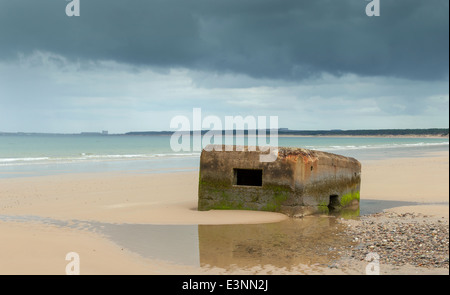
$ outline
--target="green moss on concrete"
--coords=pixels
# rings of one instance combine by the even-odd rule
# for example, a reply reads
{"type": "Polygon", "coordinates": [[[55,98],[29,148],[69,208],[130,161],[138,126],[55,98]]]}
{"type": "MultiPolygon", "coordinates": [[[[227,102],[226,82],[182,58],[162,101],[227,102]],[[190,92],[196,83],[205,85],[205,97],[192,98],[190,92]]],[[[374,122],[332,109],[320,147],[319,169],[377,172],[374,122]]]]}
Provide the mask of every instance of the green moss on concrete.
{"type": "Polygon", "coordinates": [[[289,192],[293,190],[289,187],[290,186],[275,185],[264,185],[263,188],[267,190],[273,191],[275,193],[280,193],[289,192]]]}
{"type": "Polygon", "coordinates": [[[325,202],[321,202],[321,204],[320,202],[318,206],[323,206],[328,207],[328,204],[325,202]]]}
{"type": "Polygon", "coordinates": [[[225,187],[224,183],[216,182],[210,182],[200,181],[201,191],[203,192],[208,192],[207,194],[213,196],[207,199],[215,200],[201,206],[199,202],[199,210],[219,209],[217,210],[258,210],[279,212],[283,203],[289,198],[292,192],[291,188],[288,186],[265,186],[261,188],[254,188],[253,196],[249,197],[249,196],[244,197],[247,193],[244,189],[241,193],[240,188],[234,187],[229,184],[225,187]]]}
{"type": "Polygon", "coordinates": [[[283,187],[275,187],[272,189],[273,193],[273,198],[264,205],[261,210],[265,211],[269,211],[276,212],[280,211],[281,205],[289,198],[291,190],[283,187]]]}
{"type": "Polygon", "coordinates": [[[210,180],[199,180],[199,186],[203,188],[217,190],[221,190],[232,187],[229,181],[210,180]]]}
{"type": "Polygon", "coordinates": [[[316,208],[318,208],[319,213],[323,214],[327,214],[329,213],[329,209],[328,206],[324,205],[326,206],[322,205],[320,205],[316,208]]]}
{"type": "Polygon", "coordinates": [[[228,204],[224,204],[220,203],[210,207],[209,209],[216,210],[239,210],[243,208],[235,208],[235,207],[228,204]]]}
{"type": "Polygon", "coordinates": [[[358,200],[359,203],[360,199],[360,192],[358,191],[354,191],[356,192],[351,192],[346,194],[342,196],[340,202],[343,207],[344,207],[350,204],[355,200],[358,200]]]}
{"type": "Polygon", "coordinates": [[[237,210],[252,209],[250,208],[246,208],[241,200],[234,199],[230,194],[225,191],[220,191],[216,190],[216,193],[220,193],[220,197],[218,199],[215,204],[208,206],[208,209],[225,210],[237,210]]]}

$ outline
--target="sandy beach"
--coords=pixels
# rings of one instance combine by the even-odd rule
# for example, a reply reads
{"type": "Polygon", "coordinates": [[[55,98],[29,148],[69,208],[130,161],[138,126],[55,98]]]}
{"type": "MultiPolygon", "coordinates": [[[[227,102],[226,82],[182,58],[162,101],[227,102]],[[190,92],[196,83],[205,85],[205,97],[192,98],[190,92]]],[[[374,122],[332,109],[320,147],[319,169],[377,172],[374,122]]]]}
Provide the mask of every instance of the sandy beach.
{"type": "MultiPolygon", "coordinates": [[[[361,265],[339,269],[318,265],[302,264],[288,269],[263,265],[246,268],[226,269],[214,266],[206,267],[180,265],[162,260],[143,257],[118,245],[103,235],[82,227],[83,222],[88,223],[97,222],[115,224],[191,225],[262,224],[268,224],[289,220],[286,216],[278,213],[246,211],[214,211],[200,212],[196,210],[197,201],[198,171],[156,174],[118,173],[64,174],[54,176],[20,177],[0,180],[0,235],[2,239],[0,246],[0,274],[64,274],[67,263],[65,254],[74,251],[81,256],[81,274],[221,274],[225,273],[274,274],[350,274],[359,272],[361,265]],[[42,222],[43,219],[76,224],[75,226],[59,226],[53,222],[42,222]]],[[[396,207],[388,210],[397,214],[414,213],[444,220],[448,228],[449,208],[449,152],[441,152],[422,157],[363,161],[361,199],[416,202],[422,205],[396,207]]],[[[401,273],[448,274],[448,269],[435,269],[407,266],[398,268],[386,264],[384,273],[401,273]]]]}

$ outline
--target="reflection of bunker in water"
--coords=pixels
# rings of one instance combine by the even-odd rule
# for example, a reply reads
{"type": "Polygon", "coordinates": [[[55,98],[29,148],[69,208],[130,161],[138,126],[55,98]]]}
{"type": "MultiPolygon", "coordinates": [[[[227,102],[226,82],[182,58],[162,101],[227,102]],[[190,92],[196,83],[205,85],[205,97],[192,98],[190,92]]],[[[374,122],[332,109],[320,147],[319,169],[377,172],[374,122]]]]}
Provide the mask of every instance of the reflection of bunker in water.
{"type": "Polygon", "coordinates": [[[302,216],[317,213],[326,213],[348,207],[359,207],[361,164],[356,159],[324,152],[295,148],[289,148],[279,147],[278,152],[278,158],[272,162],[260,162],[260,156],[266,154],[259,150],[249,150],[249,147],[242,147],[243,151],[236,151],[234,147],[216,146],[220,148],[204,150],[201,155],[198,210],[221,209],[245,209],[280,212],[292,216],[302,216]]]}
{"type": "Polygon", "coordinates": [[[290,268],[300,265],[327,264],[340,256],[334,249],[348,243],[347,237],[337,234],[342,231],[343,226],[337,223],[334,218],[320,217],[306,217],[302,219],[289,219],[280,223],[244,225],[199,225],[198,229],[200,256],[200,265],[219,267],[227,269],[234,265],[245,268],[269,265],[281,268],[285,267],[290,268]]]}

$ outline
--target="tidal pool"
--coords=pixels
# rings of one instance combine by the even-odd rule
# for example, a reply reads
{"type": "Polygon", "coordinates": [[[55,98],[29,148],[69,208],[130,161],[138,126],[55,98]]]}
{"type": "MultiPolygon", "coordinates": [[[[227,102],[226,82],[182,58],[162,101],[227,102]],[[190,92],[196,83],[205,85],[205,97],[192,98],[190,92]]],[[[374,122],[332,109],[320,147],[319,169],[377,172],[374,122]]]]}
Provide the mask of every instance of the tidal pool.
{"type": "Polygon", "coordinates": [[[276,267],[289,269],[299,265],[329,265],[340,257],[339,248],[350,244],[349,236],[343,234],[345,228],[336,220],[342,216],[356,219],[359,214],[363,215],[379,212],[385,209],[400,206],[418,205],[417,203],[407,202],[361,200],[361,210],[340,213],[334,216],[310,216],[299,219],[288,219],[282,222],[262,224],[223,225],[162,225],[140,224],[115,224],[74,220],[68,221],[63,221],[35,216],[16,216],[0,215],[0,221],[9,222],[38,222],[46,224],[92,231],[109,239],[120,247],[133,252],[145,258],[162,260],[178,264],[205,267],[217,267],[228,269],[236,267],[243,268],[251,268],[257,266],[271,265],[276,267]]]}

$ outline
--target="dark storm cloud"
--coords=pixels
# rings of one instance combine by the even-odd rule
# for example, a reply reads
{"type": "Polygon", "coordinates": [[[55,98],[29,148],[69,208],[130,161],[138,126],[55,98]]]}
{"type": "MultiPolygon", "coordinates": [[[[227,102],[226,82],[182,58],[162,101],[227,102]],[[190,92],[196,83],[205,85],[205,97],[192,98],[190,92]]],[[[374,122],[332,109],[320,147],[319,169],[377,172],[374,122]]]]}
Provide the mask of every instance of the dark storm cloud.
{"type": "Polygon", "coordinates": [[[448,19],[449,2],[445,0],[381,0],[381,17],[369,17],[365,13],[366,0],[346,0],[342,1],[322,0],[301,1],[297,0],[81,0],[81,16],[68,18],[65,13],[66,0],[0,0],[0,57],[4,60],[14,58],[20,53],[26,54],[36,51],[47,51],[62,55],[70,59],[101,60],[110,60],[142,66],[183,67],[218,73],[238,73],[260,78],[285,79],[289,80],[314,76],[326,72],[335,75],[353,73],[362,76],[388,76],[424,80],[439,80],[448,79],[449,24],[448,19]]]}

